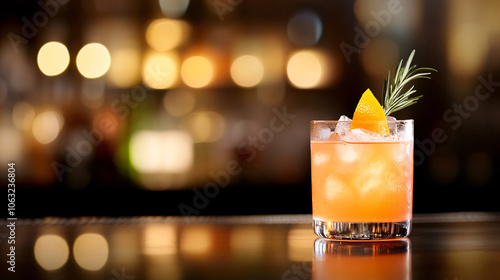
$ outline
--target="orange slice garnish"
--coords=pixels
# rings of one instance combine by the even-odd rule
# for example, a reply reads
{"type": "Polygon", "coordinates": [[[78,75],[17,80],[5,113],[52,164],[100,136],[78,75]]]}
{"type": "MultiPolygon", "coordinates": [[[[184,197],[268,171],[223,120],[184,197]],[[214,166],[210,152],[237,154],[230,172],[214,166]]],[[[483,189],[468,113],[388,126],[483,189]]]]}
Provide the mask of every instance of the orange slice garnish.
{"type": "Polygon", "coordinates": [[[381,134],[389,134],[389,130],[384,111],[382,107],[371,91],[368,88],[363,94],[355,110],[352,120],[351,124],[350,129],[355,129],[359,128],[369,130],[381,134]]]}

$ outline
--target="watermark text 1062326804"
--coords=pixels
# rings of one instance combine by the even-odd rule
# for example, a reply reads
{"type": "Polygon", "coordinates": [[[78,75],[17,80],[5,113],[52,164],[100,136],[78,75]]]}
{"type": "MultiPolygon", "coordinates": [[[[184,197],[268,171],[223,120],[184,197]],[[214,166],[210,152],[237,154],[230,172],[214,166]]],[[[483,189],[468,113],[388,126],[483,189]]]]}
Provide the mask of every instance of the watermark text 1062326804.
{"type": "Polygon", "coordinates": [[[15,273],[16,250],[15,246],[16,236],[16,226],[15,207],[15,178],[16,180],[15,173],[15,163],[11,162],[13,163],[8,163],[8,173],[7,177],[8,183],[8,196],[7,198],[8,202],[7,206],[8,206],[7,212],[8,210],[7,227],[9,232],[8,239],[7,243],[10,245],[8,249],[7,258],[7,262],[9,265],[8,270],[15,273]]]}

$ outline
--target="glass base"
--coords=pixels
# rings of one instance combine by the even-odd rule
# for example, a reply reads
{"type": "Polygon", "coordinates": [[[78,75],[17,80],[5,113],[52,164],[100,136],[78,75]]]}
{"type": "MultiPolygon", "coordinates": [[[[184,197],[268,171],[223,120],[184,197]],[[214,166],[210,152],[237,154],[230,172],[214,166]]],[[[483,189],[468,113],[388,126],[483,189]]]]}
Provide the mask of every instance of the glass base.
{"type": "Polygon", "coordinates": [[[379,223],[349,223],[314,220],[313,225],[315,233],[320,237],[332,239],[345,240],[382,240],[402,238],[408,236],[411,230],[411,221],[379,223]]]}

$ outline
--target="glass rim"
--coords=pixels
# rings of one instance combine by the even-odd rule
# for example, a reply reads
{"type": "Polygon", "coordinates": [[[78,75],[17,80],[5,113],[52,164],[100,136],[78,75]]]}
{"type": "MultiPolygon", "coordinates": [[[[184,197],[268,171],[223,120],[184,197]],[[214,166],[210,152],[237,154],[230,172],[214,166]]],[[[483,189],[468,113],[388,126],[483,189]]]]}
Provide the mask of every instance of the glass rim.
{"type": "MultiPolygon", "coordinates": [[[[414,123],[414,120],[412,119],[407,119],[403,120],[395,120],[375,121],[358,121],[356,122],[363,123],[384,123],[382,122],[391,123],[414,123]]],[[[313,124],[332,123],[352,123],[352,119],[351,121],[347,121],[329,120],[311,120],[310,122],[311,126],[313,124]]]]}

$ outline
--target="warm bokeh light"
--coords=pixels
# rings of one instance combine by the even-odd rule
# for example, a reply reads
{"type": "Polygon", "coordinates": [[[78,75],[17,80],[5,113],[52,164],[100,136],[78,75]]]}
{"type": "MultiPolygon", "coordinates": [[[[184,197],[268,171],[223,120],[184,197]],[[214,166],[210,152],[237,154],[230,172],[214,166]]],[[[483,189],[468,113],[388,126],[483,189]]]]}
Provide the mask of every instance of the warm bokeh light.
{"type": "Polygon", "coordinates": [[[61,74],[68,67],[70,58],[68,50],[65,45],[59,42],[48,42],[41,47],[38,53],[37,60],[38,66],[42,73],[48,76],[55,76],[61,74]]]}
{"type": "Polygon", "coordinates": [[[73,255],[77,264],[84,269],[92,271],[97,271],[101,269],[106,263],[108,259],[109,253],[109,248],[108,244],[106,240],[102,235],[94,233],[86,233],[79,236],[75,241],[73,247],[73,255]]]}
{"type": "Polygon", "coordinates": [[[68,260],[69,256],[69,247],[65,239],[57,235],[43,235],[38,237],[35,243],[34,250],[34,255],[37,262],[42,268],[48,271],[56,270],[60,268],[65,265],[68,260]]]}
{"type": "Polygon", "coordinates": [[[368,33],[373,31],[371,37],[377,37],[380,33],[385,32],[398,33],[402,35],[411,36],[413,31],[422,21],[422,9],[423,2],[419,1],[410,1],[404,4],[396,2],[391,2],[376,0],[356,0],[354,3],[354,13],[361,26],[369,29],[368,33]]]}
{"type": "Polygon", "coordinates": [[[103,45],[99,43],[91,43],[84,46],[78,53],[76,60],[77,67],[79,71],[84,77],[92,79],[93,78],[97,78],[103,76],[107,72],[110,67],[111,63],[111,59],[110,54],[107,48],[103,45]]]}
{"type": "Polygon", "coordinates": [[[8,147],[7,149],[3,149],[0,155],[0,162],[11,162],[13,161],[20,162],[23,154],[27,149],[25,149],[25,141],[26,137],[16,129],[8,126],[4,126],[0,125],[0,147],[8,147]]]}
{"type": "Polygon", "coordinates": [[[15,127],[19,130],[24,131],[28,131],[30,130],[35,117],[35,111],[32,105],[28,103],[24,102],[17,102],[13,107],[12,115],[12,119],[15,127]]]}
{"type": "Polygon", "coordinates": [[[264,253],[266,236],[264,231],[263,231],[262,227],[251,225],[246,225],[242,226],[238,226],[231,230],[230,241],[231,250],[233,254],[240,258],[244,259],[253,258],[258,259],[264,253]]]}
{"type": "Polygon", "coordinates": [[[262,81],[264,74],[264,69],[263,64],[259,58],[255,56],[251,55],[243,55],[234,60],[231,66],[230,72],[233,80],[236,84],[242,87],[252,87],[258,85],[262,81]]]}
{"type": "Polygon", "coordinates": [[[199,88],[207,86],[212,80],[214,75],[214,69],[213,65],[210,60],[202,56],[192,56],[185,60],[182,65],[181,70],[181,77],[185,84],[193,88],[199,88]]]}
{"type": "Polygon", "coordinates": [[[186,11],[188,7],[190,1],[188,0],[159,0],[160,7],[163,13],[166,17],[177,18],[182,17],[186,11]]]}
{"type": "Polygon", "coordinates": [[[192,111],[195,105],[196,100],[194,95],[191,91],[183,90],[174,90],[176,91],[171,91],[165,94],[163,101],[165,108],[169,114],[175,117],[182,116],[192,111]]]}
{"type": "Polygon", "coordinates": [[[127,267],[137,265],[142,259],[140,252],[141,247],[140,236],[140,231],[135,229],[131,224],[130,226],[120,227],[113,228],[108,231],[108,236],[110,252],[109,259],[112,260],[113,264],[127,266],[127,267]]]}
{"type": "Polygon", "coordinates": [[[130,155],[131,163],[135,169],[142,173],[180,173],[187,172],[193,163],[193,143],[190,135],[183,131],[172,131],[139,131],[133,134],[130,141],[130,155]]]}
{"type": "Polygon", "coordinates": [[[209,254],[212,246],[212,232],[210,227],[200,225],[198,226],[192,226],[184,228],[180,236],[180,250],[182,254],[193,255],[204,255],[209,254]]]}
{"type": "Polygon", "coordinates": [[[363,25],[367,24],[369,22],[374,20],[373,13],[375,13],[375,11],[387,10],[387,2],[385,1],[362,0],[356,0],[353,5],[354,15],[355,15],[357,20],[363,25]]]}
{"type": "Polygon", "coordinates": [[[260,84],[267,87],[270,86],[284,85],[283,80],[286,65],[286,61],[288,50],[288,44],[284,44],[282,38],[274,35],[275,34],[270,32],[263,36],[259,36],[259,41],[260,43],[256,49],[251,48],[241,53],[250,53],[257,52],[259,58],[262,63],[265,70],[264,76],[260,84]]]}
{"type": "Polygon", "coordinates": [[[305,259],[311,259],[313,253],[311,249],[311,245],[317,237],[312,230],[303,228],[295,228],[289,230],[287,237],[288,253],[288,258],[293,261],[301,262],[305,259]]]}
{"type": "Polygon", "coordinates": [[[184,120],[187,129],[193,137],[194,143],[207,142],[213,142],[218,140],[223,134],[225,130],[225,122],[224,117],[220,113],[211,111],[202,111],[198,112],[194,112],[186,116],[184,120]]]}
{"type": "Polygon", "coordinates": [[[103,111],[96,113],[92,121],[92,125],[93,129],[103,131],[103,139],[109,140],[116,138],[124,125],[120,118],[116,113],[110,110],[103,111]]]}
{"type": "Polygon", "coordinates": [[[313,88],[319,85],[325,75],[324,70],[324,62],[321,58],[316,52],[312,51],[299,51],[292,55],[288,62],[287,67],[287,74],[290,81],[295,87],[300,88],[313,88]]]}
{"type": "Polygon", "coordinates": [[[481,23],[482,19],[476,18],[472,20],[473,16],[477,14],[487,14],[486,8],[483,12],[475,2],[463,1],[458,1],[449,4],[449,16],[447,17],[448,37],[446,42],[447,48],[447,55],[449,70],[456,77],[462,79],[475,79],[482,69],[488,58],[489,47],[488,40],[492,33],[481,23]]]}
{"type": "Polygon", "coordinates": [[[486,56],[487,44],[485,38],[477,28],[469,25],[464,25],[463,28],[458,28],[454,27],[454,30],[450,32],[450,39],[448,45],[448,54],[449,68],[452,73],[458,77],[468,78],[475,77],[480,70],[486,60],[486,56]]]}
{"type": "Polygon", "coordinates": [[[177,253],[177,241],[176,228],[172,225],[149,225],[144,229],[143,244],[143,253],[146,255],[172,255],[177,253]]]}
{"type": "Polygon", "coordinates": [[[173,87],[177,83],[178,79],[178,66],[175,58],[171,55],[157,54],[155,55],[151,55],[146,61],[144,66],[142,75],[144,83],[150,88],[159,89],[165,89],[173,87]]]}
{"type": "Polygon", "coordinates": [[[110,67],[108,75],[107,75],[113,85],[123,88],[127,88],[132,87],[138,84],[140,80],[140,76],[141,54],[139,50],[131,48],[129,49],[120,49],[115,51],[111,53],[111,59],[113,62],[110,67]]]}
{"type": "Polygon", "coordinates": [[[376,77],[382,79],[386,79],[387,75],[387,69],[395,69],[399,61],[400,55],[398,46],[393,42],[389,40],[385,39],[374,39],[360,54],[361,63],[363,67],[370,76],[376,77]]]}
{"type": "Polygon", "coordinates": [[[287,27],[287,33],[289,38],[291,42],[300,47],[312,47],[318,42],[321,37],[323,30],[322,22],[318,14],[310,10],[302,10],[293,15],[289,21],[287,27]]]}
{"type": "Polygon", "coordinates": [[[166,51],[171,50],[179,46],[188,38],[189,34],[189,27],[187,23],[183,21],[164,18],[160,18],[155,20],[151,22],[147,28],[146,33],[146,40],[150,47],[158,51],[166,51]]]}
{"type": "Polygon", "coordinates": [[[372,43],[370,39],[379,38],[389,38],[397,40],[399,42],[411,40],[411,38],[420,36],[419,29],[424,25],[423,22],[428,20],[424,18],[424,2],[420,1],[409,1],[404,3],[383,1],[379,0],[356,0],[353,6],[354,10],[354,14],[359,23],[359,29],[356,33],[356,37],[350,39],[358,40],[357,47],[361,47],[361,50],[372,43]]]}
{"type": "Polygon", "coordinates": [[[64,120],[62,116],[56,111],[49,110],[39,114],[33,121],[32,130],[34,136],[37,141],[42,144],[46,144],[50,143],[56,139],[63,125],[64,120]]]}

